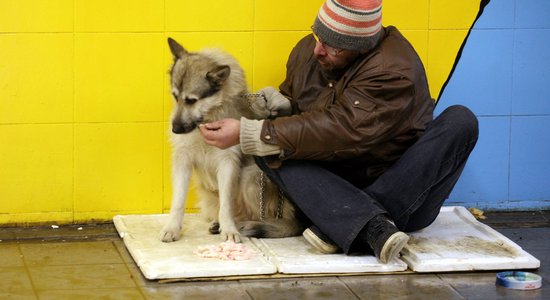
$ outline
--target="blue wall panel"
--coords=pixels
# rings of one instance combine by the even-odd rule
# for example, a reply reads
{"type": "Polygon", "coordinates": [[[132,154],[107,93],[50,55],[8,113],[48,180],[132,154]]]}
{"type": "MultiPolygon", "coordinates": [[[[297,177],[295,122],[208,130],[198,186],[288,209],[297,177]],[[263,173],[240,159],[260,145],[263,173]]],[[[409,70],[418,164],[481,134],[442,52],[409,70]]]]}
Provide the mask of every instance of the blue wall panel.
{"type": "Polygon", "coordinates": [[[509,147],[510,117],[479,117],[479,124],[480,136],[478,142],[467,163],[462,175],[446,203],[448,205],[456,205],[473,206],[481,208],[493,207],[498,203],[499,205],[507,201],[508,197],[509,157],[509,147]]]}
{"type": "Polygon", "coordinates": [[[511,110],[512,84],[512,74],[513,42],[514,32],[510,30],[473,30],[468,40],[462,56],[450,82],[441,96],[442,100],[435,109],[438,115],[444,108],[453,104],[463,104],[468,103],[468,107],[478,116],[503,115],[509,115],[511,110]]]}
{"type": "Polygon", "coordinates": [[[514,28],[515,20],[515,0],[492,0],[484,12],[482,17],[477,21],[475,28],[480,29],[509,29],[514,28]]]}
{"type": "Polygon", "coordinates": [[[528,116],[524,117],[512,117],[512,132],[510,166],[510,199],[518,201],[543,201],[549,199],[550,189],[550,116],[528,116]]]}
{"type": "Polygon", "coordinates": [[[444,108],[454,104],[462,104],[472,109],[480,121],[480,138],[460,179],[446,204],[472,206],[487,209],[513,210],[518,209],[550,209],[550,0],[491,0],[476,23],[469,36],[458,64],[438,102],[435,114],[439,114],[444,108]]]}
{"type": "Polygon", "coordinates": [[[531,115],[550,114],[550,29],[523,29],[516,31],[515,37],[514,54],[514,68],[512,112],[513,115],[531,115]]]}
{"type": "MultiPolygon", "coordinates": [[[[550,28],[550,1],[546,0],[516,0],[516,15],[515,28],[550,28]]],[[[490,2],[498,2],[503,0],[494,0],[490,2]]]]}

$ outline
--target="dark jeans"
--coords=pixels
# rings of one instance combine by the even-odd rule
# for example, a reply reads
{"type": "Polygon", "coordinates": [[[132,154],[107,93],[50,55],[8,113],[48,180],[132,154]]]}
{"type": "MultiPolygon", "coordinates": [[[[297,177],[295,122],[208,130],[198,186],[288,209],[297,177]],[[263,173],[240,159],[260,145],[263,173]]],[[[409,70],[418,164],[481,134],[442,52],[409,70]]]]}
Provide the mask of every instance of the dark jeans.
{"type": "Polygon", "coordinates": [[[275,184],[279,186],[288,198],[295,203],[309,220],[347,253],[357,250],[354,243],[358,234],[373,217],[379,214],[387,214],[400,230],[408,232],[425,228],[433,222],[439,213],[441,207],[453,189],[478,138],[478,123],[473,113],[465,107],[456,105],[448,108],[429,124],[423,136],[405,152],[401,158],[371,184],[362,189],[351,183],[353,179],[329,171],[324,163],[299,160],[286,160],[277,170],[268,167],[264,158],[256,157],[257,164],[275,184]]]}

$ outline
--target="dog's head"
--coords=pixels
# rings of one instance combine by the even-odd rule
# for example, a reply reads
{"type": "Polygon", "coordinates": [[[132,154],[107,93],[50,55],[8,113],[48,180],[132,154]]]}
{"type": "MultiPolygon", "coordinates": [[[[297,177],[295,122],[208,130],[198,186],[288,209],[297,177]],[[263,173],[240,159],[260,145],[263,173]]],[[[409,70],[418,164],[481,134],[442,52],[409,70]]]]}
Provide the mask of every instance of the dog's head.
{"type": "Polygon", "coordinates": [[[168,38],[168,43],[174,58],[174,61],[170,71],[171,87],[171,93],[176,103],[172,115],[172,132],[177,134],[188,133],[195,129],[201,123],[208,120],[208,116],[217,110],[221,109],[223,98],[220,94],[226,80],[231,73],[231,69],[228,65],[220,64],[210,57],[199,52],[189,52],[175,40],[168,38]]]}

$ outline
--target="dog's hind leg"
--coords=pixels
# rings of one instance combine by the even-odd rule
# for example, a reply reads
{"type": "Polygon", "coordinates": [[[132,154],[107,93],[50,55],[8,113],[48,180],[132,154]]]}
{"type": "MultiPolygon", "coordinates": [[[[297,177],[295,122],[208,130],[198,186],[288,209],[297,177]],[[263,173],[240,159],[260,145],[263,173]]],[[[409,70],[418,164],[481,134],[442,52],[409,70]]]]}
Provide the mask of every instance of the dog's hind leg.
{"type": "Polygon", "coordinates": [[[211,234],[219,234],[220,232],[220,226],[219,222],[212,222],[209,227],[208,229],[211,234]]]}
{"type": "Polygon", "coordinates": [[[174,157],[172,167],[172,180],[173,190],[172,199],[168,221],[161,230],[160,235],[160,239],[164,242],[170,242],[178,240],[181,232],[185,206],[192,172],[192,167],[189,160],[185,155],[180,157],[174,157]]]}
{"type": "Polygon", "coordinates": [[[218,220],[219,216],[219,204],[220,204],[218,191],[211,191],[207,189],[207,187],[202,185],[202,183],[197,186],[196,192],[200,200],[199,205],[201,212],[201,217],[210,223],[208,230],[212,234],[220,234],[220,225],[218,220]]]}

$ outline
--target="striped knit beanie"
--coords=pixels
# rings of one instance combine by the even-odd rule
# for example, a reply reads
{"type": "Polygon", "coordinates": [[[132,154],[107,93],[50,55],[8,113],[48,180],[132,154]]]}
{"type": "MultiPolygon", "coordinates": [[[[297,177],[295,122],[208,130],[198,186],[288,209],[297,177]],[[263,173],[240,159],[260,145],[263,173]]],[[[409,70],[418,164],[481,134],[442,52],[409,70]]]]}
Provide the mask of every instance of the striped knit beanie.
{"type": "Polygon", "coordinates": [[[327,0],[320,9],[313,26],[313,30],[320,40],[328,45],[336,48],[352,50],[368,50],[374,47],[378,41],[381,30],[382,10],[382,0],[327,0]]]}

